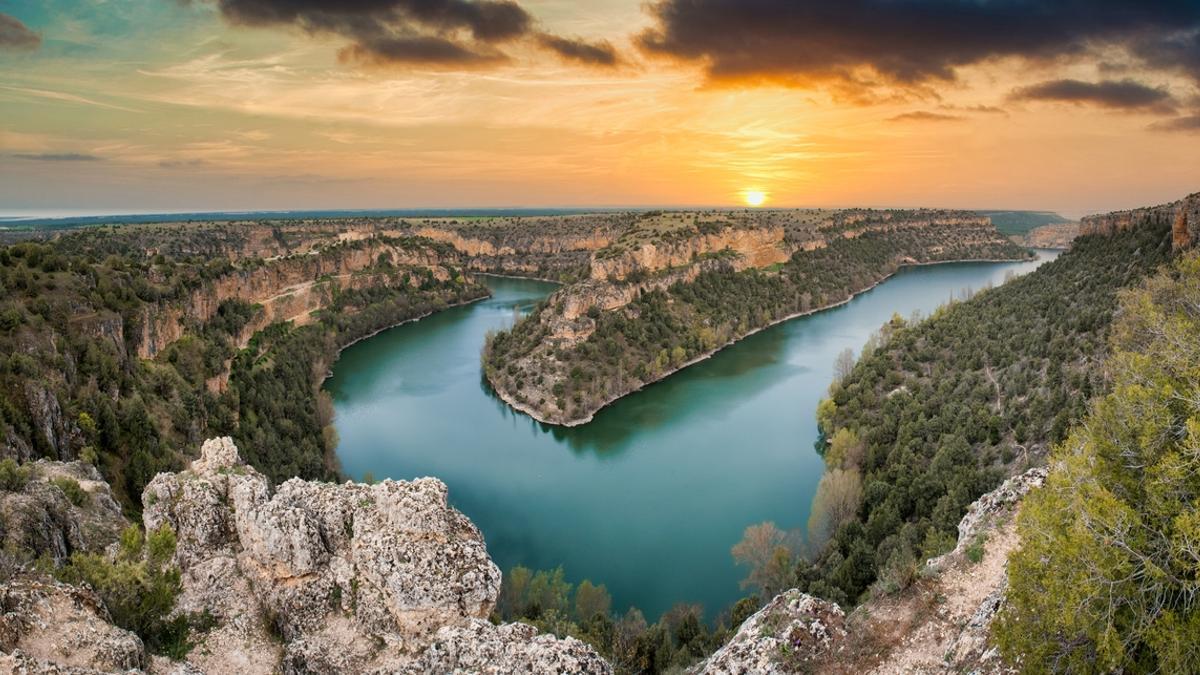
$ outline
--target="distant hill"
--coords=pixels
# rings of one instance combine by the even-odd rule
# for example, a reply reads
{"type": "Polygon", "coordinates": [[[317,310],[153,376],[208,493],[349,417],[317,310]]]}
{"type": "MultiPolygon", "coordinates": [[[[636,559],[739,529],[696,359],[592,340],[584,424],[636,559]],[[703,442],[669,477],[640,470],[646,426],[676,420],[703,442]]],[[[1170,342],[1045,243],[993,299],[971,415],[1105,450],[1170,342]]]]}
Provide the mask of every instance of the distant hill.
{"type": "Polygon", "coordinates": [[[1000,233],[1007,236],[1018,235],[1024,235],[1034,229],[1046,225],[1074,222],[1056,213],[1047,211],[1000,211],[980,210],[975,213],[989,217],[1000,233]]]}

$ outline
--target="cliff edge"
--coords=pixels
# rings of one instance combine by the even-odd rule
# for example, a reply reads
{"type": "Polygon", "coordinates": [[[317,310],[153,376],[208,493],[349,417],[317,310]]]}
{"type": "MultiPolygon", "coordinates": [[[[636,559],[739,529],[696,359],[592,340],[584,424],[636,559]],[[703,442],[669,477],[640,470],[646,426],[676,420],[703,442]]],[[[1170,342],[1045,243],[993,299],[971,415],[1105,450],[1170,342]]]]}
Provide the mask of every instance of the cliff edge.
{"type": "Polygon", "coordinates": [[[272,490],[266,477],[244,463],[229,437],[205,441],[200,456],[185,472],[158,474],[143,492],[144,523],[148,531],[167,525],[177,534],[174,561],[181,573],[181,589],[174,612],[211,615],[214,627],[198,636],[184,662],[146,655],[137,637],[112,625],[103,607],[88,590],[19,576],[0,586],[0,596],[18,620],[0,616],[0,664],[36,672],[91,672],[145,668],[148,672],[265,674],[270,673],[454,672],[487,673],[528,672],[611,673],[611,668],[588,646],[573,638],[559,639],[522,624],[494,625],[488,621],[500,589],[501,573],[489,557],[481,533],[467,517],[447,504],[447,486],[433,478],[374,484],[331,484],[292,479],[272,490]]]}

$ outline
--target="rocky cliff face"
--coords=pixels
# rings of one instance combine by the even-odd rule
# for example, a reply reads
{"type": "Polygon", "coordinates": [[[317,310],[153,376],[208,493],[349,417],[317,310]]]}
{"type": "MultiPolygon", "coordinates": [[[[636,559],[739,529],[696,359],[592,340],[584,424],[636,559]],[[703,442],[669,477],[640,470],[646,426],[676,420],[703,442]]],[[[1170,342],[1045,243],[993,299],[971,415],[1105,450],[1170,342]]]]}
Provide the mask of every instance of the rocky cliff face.
{"type": "Polygon", "coordinates": [[[1143,224],[1171,224],[1173,245],[1177,250],[1190,247],[1200,240],[1200,193],[1194,193],[1178,201],[1153,207],[1148,207],[1099,215],[1086,216],[1081,220],[1080,235],[1109,234],[1143,224]]]}
{"type": "Polygon", "coordinates": [[[194,290],[183,303],[148,306],[143,312],[136,354],[141,358],[150,359],[185,333],[189,323],[202,323],[212,318],[224,301],[235,299],[263,305],[263,311],[253,325],[247,328],[248,334],[273,322],[301,317],[324,306],[329,301],[329,289],[323,280],[334,281],[349,289],[387,282],[388,276],[361,274],[374,266],[381,256],[388,256],[394,264],[429,267],[444,277],[447,272],[439,266],[445,262],[431,248],[398,246],[386,240],[371,240],[365,244],[332,248],[322,252],[273,260],[220,277],[194,290]]]}
{"type": "Polygon", "coordinates": [[[1080,223],[1057,223],[1040,226],[1021,236],[1013,236],[1013,240],[1022,245],[1033,248],[1064,249],[1070,248],[1072,242],[1080,233],[1080,223]]]}
{"type": "Polygon", "coordinates": [[[501,574],[489,558],[480,532],[466,517],[448,505],[446,486],[435,479],[342,485],[290,480],[272,492],[265,478],[243,463],[229,438],[208,441],[188,472],[158,475],[146,489],[144,519],[147,529],[169,524],[178,535],[176,558],[183,575],[182,611],[212,611],[221,623],[193,653],[192,664],[208,672],[271,673],[281,666],[285,672],[456,671],[607,672],[607,666],[583,643],[544,636],[522,626],[497,627],[487,622],[499,592],[501,574]]]}
{"type": "Polygon", "coordinates": [[[0,585],[0,663],[22,672],[105,672],[141,669],[157,673],[423,673],[610,673],[610,667],[589,647],[575,639],[559,639],[522,624],[494,625],[488,621],[499,592],[501,573],[489,558],[480,532],[466,517],[448,505],[446,486],[436,479],[344,485],[289,480],[272,491],[266,478],[244,463],[229,438],[206,441],[199,457],[186,472],[158,475],[143,493],[145,528],[172,527],[178,537],[174,560],[183,575],[175,612],[211,614],[217,626],[201,635],[184,663],[148,656],[137,636],[113,626],[100,600],[92,592],[23,572],[0,585]]]}
{"type": "Polygon", "coordinates": [[[656,242],[650,241],[641,242],[631,249],[621,251],[609,257],[595,257],[591,264],[591,279],[596,280],[623,280],[638,272],[650,274],[661,270],[692,265],[698,258],[727,251],[736,255],[732,257],[737,268],[762,267],[786,261],[790,256],[790,248],[784,243],[785,232],[783,227],[761,228],[745,228],[725,227],[716,232],[706,232],[678,240],[656,242]]]}
{"type": "Polygon", "coordinates": [[[0,490],[0,549],[7,553],[22,552],[45,556],[52,562],[61,563],[74,552],[99,552],[115,541],[126,522],[109,489],[95,468],[82,462],[61,462],[39,461],[24,465],[29,474],[28,481],[19,490],[0,490]],[[83,492],[74,501],[56,484],[56,480],[77,483],[83,492]]]}

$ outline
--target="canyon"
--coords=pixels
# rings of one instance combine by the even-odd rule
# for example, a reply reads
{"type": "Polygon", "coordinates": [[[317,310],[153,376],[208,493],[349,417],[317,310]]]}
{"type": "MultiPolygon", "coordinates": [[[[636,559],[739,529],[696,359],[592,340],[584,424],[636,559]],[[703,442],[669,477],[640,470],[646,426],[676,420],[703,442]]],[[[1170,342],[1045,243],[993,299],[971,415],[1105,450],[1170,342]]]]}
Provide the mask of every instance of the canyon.
{"type": "MultiPolygon", "coordinates": [[[[137,396],[170,392],[172,348],[221,320],[220,307],[234,301],[257,306],[253,317],[230,337],[242,356],[269,364],[273,353],[259,342],[266,332],[304,328],[345,291],[388,291],[455,282],[466,271],[534,274],[567,282],[512,329],[540,347],[509,364],[483,364],[490,384],[502,398],[553,424],[575,424],[603,406],[546,404],[558,383],[590,380],[572,371],[582,363],[607,359],[609,338],[630,361],[651,353],[621,348],[626,337],[672,325],[693,342],[667,342],[662,363],[604,391],[613,401],[774,323],[845,302],[905,267],[975,259],[1023,259],[982,217],[956,212],[847,210],[750,213],[659,212],[537,219],[539,231],[514,234],[524,224],[417,220],[370,224],[313,224],[294,236],[264,224],[243,233],[210,225],[176,241],[143,234],[150,290],[172,288],[126,316],[87,305],[110,291],[102,278],[86,277],[65,322],[50,324],[60,306],[30,304],[3,316],[16,348],[6,368],[4,424],[20,423],[10,410],[31,408],[33,427],[5,427],[6,476],[0,500],[5,545],[0,586],[0,663],[20,671],[265,672],[612,672],[613,666],[581,640],[539,633],[532,625],[495,623],[502,576],[475,524],[451,504],[452,492],[440,479],[339,483],[293,478],[273,482],[247,461],[259,448],[220,437],[189,446],[164,433],[154,439],[191,462],[154,473],[135,495],[124,493],[135,481],[106,482],[113,456],[97,457],[92,442],[146,442],[115,424],[140,420],[122,407],[118,423],[83,413],[126,397],[128,377],[147,377],[137,396]],[[48,574],[84,554],[119,561],[122,531],[133,522],[149,533],[170,532],[174,543],[169,560],[181,580],[173,615],[205,618],[187,654],[174,660],[155,652],[139,635],[119,626],[98,591],[48,574]],[[18,378],[30,368],[34,354],[83,395],[62,399],[54,384],[18,378]],[[212,259],[189,268],[182,283],[172,257],[212,259]],[[113,370],[95,352],[123,356],[113,370]],[[19,382],[19,400],[7,396],[10,383],[19,382]]],[[[1044,480],[1045,470],[1033,469],[1010,479],[966,509],[953,550],[922,565],[917,582],[897,594],[874,596],[850,611],[792,588],[771,599],[736,630],[728,644],[691,668],[695,672],[1004,672],[991,645],[991,622],[1002,603],[1007,555],[1017,546],[1013,522],[1024,494],[1044,480]]],[[[1197,237],[1199,194],[1169,205],[1083,219],[1083,235],[1112,235],[1148,223],[1168,228],[1175,248],[1188,247],[1197,237]]],[[[47,291],[57,291],[82,256],[60,264],[53,248],[25,247],[3,282],[27,291],[34,271],[47,291]]],[[[234,396],[218,384],[208,395],[234,396]]]]}

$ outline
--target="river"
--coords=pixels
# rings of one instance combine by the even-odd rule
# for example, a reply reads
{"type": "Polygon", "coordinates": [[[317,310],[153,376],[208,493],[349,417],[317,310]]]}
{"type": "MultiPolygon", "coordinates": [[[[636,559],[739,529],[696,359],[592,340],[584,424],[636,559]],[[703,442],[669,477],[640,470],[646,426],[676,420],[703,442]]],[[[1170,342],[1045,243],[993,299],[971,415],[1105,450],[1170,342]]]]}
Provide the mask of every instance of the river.
{"type": "Polygon", "coordinates": [[[563,566],[569,581],[589,580],[607,585],[618,613],[637,605],[651,622],[676,602],[702,603],[710,618],[743,595],[730,551],[746,526],[770,519],[783,528],[803,528],[823,464],[815,449],[815,407],[828,388],[836,355],[847,348],[860,349],[870,334],[894,314],[929,313],[964,289],[1002,283],[1008,273],[1025,273],[1058,254],[1041,250],[1037,261],[1020,263],[959,263],[908,268],[845,305],[769,328],[602,410],[591,423],[570,429],[545,426],[511,409],[495,397],[481,377],[479,354],[487,331],[505,327],[556,287],[544,282],[482,276],[493,297],[384,332],[344,350],[325,386],[335,401],[341,465],[347,476],[404,479],[434,475],[449,485],[451,501],[482,529],[491,555],[503,571],[519,564],[540,570],[563,566]]]}

